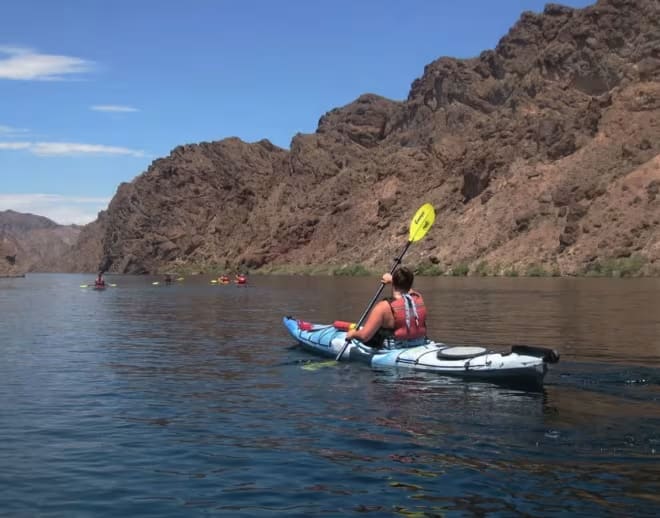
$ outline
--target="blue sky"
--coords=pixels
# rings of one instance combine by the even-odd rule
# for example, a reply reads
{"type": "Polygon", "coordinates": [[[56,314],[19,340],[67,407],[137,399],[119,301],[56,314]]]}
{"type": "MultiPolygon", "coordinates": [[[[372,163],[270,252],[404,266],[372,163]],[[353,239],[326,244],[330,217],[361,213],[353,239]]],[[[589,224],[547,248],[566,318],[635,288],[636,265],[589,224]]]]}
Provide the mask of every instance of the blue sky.
{"type": "MultiPolygon", "coordinates": [[[[166,155],[178,145],[236,136],[250,143],[265,138],[286,149],[296,132],[313,133],[321,115],[368,92],[399,100],[406,99],[412,81],[423,73],[424,66],[440,56],[471,57],[495,45],[525,10],[541,12],[545,2],[534,0],[395,1],[391,0],[276,1],[172,0],[23,0],[0,3],[0,210],[10,209],[47,216],[59,223],[87,223],[105,208],[121,182],[130,181],[148,168],[152,160],[166,155]]],[[[594,3],[586,0],[567,0],[562,3],[579,8],[594,3]]]]}

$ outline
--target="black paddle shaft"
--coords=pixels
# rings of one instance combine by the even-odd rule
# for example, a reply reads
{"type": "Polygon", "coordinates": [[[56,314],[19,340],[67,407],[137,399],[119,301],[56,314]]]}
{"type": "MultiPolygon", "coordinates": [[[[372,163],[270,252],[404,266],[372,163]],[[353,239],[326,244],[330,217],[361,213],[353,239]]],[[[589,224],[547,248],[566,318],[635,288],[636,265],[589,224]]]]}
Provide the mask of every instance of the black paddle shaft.
{"type": "MultiPolygon", "coordinates": [[[[370,302],[364,313],[362,315],[356,325],[356,329],[359,329],[373,307],[376,301],[382,292],[385,285],[382,281],[377,292],[370,302]]],[[[407,251],[412,242],[413,241],[408,241],[402,251],[399,255],[395,260],[394,264],[391,269],[390,274],[391,276],[397,267],[401,262],[403,257],[407,251]]],[[[338,354],[335,359],[338,361],[340,359],[347,347],[351,340],[346,340],[342,348],[338,354]]]]}

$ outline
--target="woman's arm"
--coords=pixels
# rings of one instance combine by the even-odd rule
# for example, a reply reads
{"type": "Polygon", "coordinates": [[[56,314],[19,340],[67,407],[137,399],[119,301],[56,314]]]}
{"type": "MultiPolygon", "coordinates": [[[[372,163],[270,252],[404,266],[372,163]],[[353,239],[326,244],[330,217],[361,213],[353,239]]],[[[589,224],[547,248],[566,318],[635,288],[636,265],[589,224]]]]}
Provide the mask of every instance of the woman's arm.
{"type": "MultiPolygon", "coordinates": [[[[360,330],[350,330],[347,332],[346,339],[355,338],[363,342],[370,340],[373,336],[386,322],[385,318],[390,311],[389,304],[385,301],[380,301],[373,309],[369,315],[366,322],[360,330]]],[[[392,283],[392,276],[389,272],[382,275],[381,283],[385,285],[392,283]]]]}
{"type": "Polygon", "coordinates": [[[380,301],[373,309],[370,313],[365,323],[361,329],[349,330],[346,335],[347,340],[355,338],[363,342],[366,342],[371,339],[380,328],[383,327],[384,317],[384,312],[389,310],[389,304],[385,301],[380,301]]]}

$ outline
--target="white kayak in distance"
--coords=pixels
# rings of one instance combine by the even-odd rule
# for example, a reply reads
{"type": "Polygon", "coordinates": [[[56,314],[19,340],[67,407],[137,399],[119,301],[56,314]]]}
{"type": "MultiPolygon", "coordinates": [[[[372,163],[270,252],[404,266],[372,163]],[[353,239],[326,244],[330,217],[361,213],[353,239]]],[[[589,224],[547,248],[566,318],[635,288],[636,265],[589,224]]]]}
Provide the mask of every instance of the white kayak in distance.
{"type": "MultiPolygon", "coordinates": [[[[365,363],[374,368],[405,368],[423,372],[430,372],[448,376],[456,376],[468,379],[487,380],[506,384],[541,387],[549,365],[559,361],[559,354],[553,349],[523,345],[512,345],[510,351],[498,352],[482,347],[451,345],[426,339],[421,345],[399,348],[372,348],[353,338],[344,351],[340,360],[365,363]]],[[[287,316],[282,321],[293,338],[304,348],[321,355],[335,358],[345,345],[346,330],[337,328],[332,324],[327,325],[310,323],[287,316]]]]}

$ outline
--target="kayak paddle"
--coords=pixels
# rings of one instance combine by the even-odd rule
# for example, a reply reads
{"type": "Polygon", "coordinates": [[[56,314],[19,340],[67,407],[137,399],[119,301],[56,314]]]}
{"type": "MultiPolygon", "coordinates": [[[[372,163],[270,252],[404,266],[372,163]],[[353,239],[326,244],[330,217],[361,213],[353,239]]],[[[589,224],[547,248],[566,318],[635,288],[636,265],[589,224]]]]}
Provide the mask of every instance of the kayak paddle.
{"type": "MultiPolygon", "coordinates": [[[[403,257],[412,243],[421,240],[426,234],[434,222],[435,218],[435,212],[433,207],[430,203],[426,203],[418,209],[411,222],[408,241],[400,254],[395,260],[394,264],[391,269],[390,274],[393,274],[398,265],[401,263],[403,257]]],[[[356,325],[356,329],[360,328],[384,288],[385,285],[382,281],[377,292],[360,318],[356,325]]],[[[351,340],[346,340],[342,348],[335,358],[336,362],[340,359],[351,340]]]]}

